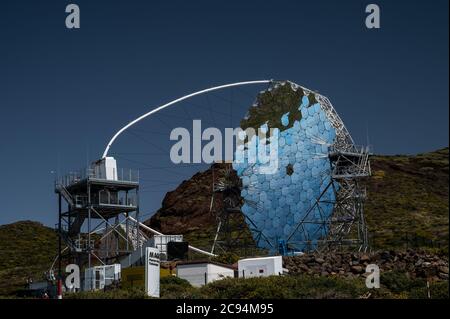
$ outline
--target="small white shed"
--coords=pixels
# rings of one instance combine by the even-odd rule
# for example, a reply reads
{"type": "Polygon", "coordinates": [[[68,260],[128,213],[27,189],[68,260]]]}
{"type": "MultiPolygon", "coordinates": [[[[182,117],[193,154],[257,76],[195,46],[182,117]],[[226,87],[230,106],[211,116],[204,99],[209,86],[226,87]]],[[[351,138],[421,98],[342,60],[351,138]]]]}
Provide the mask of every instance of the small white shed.
{"type": "Polygon", "coordinates": [[[84,284],[84,291],[100,290],[116,281],[120,280],[121,276],[121,264],[112,264],[110,265],[95,266],[93,267],[85,269],[84,284]]]}
{"type": "Polygon", "coordinates": [[[232,266],[224,264],[208,261],[192,261],[190,262],[178,263],[176,268],[177,276],[190,282],[192,286],[199,287],[211,282],[229,277],[234,277],[234,272],[235,270],[232,266]]]}
{"type": "Polygon", "coordinates": [[[94,177],[99,179],[114,180],[118,180],[117,164],[116,160],[112,157],[105,157],[100,160],[93,163],[94,177]]]}
{"type": "Polygon", "coordinates": [[[150,244],[151,242],[151,247],[153,247],[158,248],[161,254],[161,260],[167,260],[168,256],[168,251],[167,247],[169,242],[182,242],[183,240],[183,235],[154,235],[153,237],[149,239],[150,244]]]}
{"type": "Polygon", "coordinates": [[[239,277],[249,278],[252,277],[262,277],[275,275],[279,275],[283,274],[282,260],[282,256],[273,256],[269,257],[253,258],[242,259],[238,261],[238,271],[239,277]]]}

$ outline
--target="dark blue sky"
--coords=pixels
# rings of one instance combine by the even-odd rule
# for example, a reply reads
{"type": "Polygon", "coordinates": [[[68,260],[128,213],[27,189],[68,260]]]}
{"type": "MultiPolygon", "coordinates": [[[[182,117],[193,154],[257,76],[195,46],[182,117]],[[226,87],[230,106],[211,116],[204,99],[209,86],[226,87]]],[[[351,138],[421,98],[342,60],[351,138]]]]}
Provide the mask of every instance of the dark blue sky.
{"type": "MultiPolygon", "coordinates": [[[[56,223],[56,199],[53,193],[53,170],[64,172],[84,166],[87,161],[99,158],[110,136],[124,124],[159,104],[199,89],[229,82],[262,79],[288,79],[328,96],[358,143],[366,143],[367,132],[376,153],[392,154],[431,151],[448,145],[449,78],[448,23],[448,1],[337,1],[333,0],[291,1],[100,1],[73,0],[81,8],[81,30],[65,29],[65,7],[70,1],[16,1],[2,1],[0,9],[0,138],[2,174],[0,224],[26,219],[38,220],[50,225],[56,223]],[[381,8],[381,30],[365,29],[365,5],[376,2],[381,8]]],[[[150,213],[159,207],[164,194],[201,167],[158,168],[170,166],[168,133],[173,126],[188,126],[190,117],[201,118],[209,125],[236,126],[260,86],[222,93],[181,105],[147,121],[119,140],[111,151],[116,152],[121,166],[142,168],[144,192],[142,203],[144,213],[150,213]]]]}

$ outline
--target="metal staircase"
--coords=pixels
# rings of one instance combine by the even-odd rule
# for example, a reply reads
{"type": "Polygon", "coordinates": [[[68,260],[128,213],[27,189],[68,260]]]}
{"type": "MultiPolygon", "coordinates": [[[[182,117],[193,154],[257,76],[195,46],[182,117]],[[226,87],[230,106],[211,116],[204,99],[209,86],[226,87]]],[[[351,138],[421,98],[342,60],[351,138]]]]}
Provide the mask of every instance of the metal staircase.
{"type": "Polygon", "coordinates": [[[80,233],[81,228],[86,218],[84,215],[80,214],[78,214],[74,219],[74,220],[70,225],[69,233],[70,235],[74,235],[80,233]]]}
{"type": "Polygon", "coordinates": [[[72,196],[63,184],[62,184],[57,181],[56,181],[55,185],[55,189],[57,193],[61,194],[62,196],[66,201],[70,207],[71,208],[73,208],[75,204],[75,202],[72,196]]]}
{"type": "MultiPolygon", "coordinates": [[[[148,237],[147,236],[142,230],[138,229],[138,228],[135,223],[132,223],[128,224],[128,238],[130,243],[132,244],[133,250],[135,250],[139,247],[141,247],[148,241],[148,237]],[[139,230],[139,234],[138,236],[138,232],[139,230]]],[[[120,226],[124,233],[126,234],[126,228],[127,226],[122,223],[120,226]]]]}

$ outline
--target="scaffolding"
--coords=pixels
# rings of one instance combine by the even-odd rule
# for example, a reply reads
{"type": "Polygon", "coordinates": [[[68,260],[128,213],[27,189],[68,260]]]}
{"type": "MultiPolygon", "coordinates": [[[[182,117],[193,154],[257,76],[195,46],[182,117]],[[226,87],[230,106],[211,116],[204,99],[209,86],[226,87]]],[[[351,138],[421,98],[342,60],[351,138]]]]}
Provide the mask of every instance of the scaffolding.
{"type": "Polygon", "coordinates": [[[141,247],[147,239],[145,235],[139,228],[139,172],[132,170],[117,170],[115,160],[111,166],[106,158],[94,163],[86,169],[71,173],[55,180],[55,192],[58,198],[58,222],[56,229],[59,235],[58,252],[58,269],[59,279],[63,276],[62,267],[63,263],[73,263],[85,268],[119,262],[122,259],[141,247]]]}
{"type": "MultiPolygon", "coordinates": [[[[225,166],[219,169],[217,173],[220,177],[215,180],[214,176],[216,167],[212,166],[213,180],[213,194],[211,200],[210,210],[215,215],[217,223],[217,227],[213,243],[211,249],[211,253],[221,253],[232,252],[242,256],[253,256],[267,253],[262,249],[258,248],[261,241],[271,244],[250,218],[241,212],[241,208],[243,200],[240,194],[243,187],[240,179],[233,169],[231,164],[225,164],[225,166]],[[222,202],[216,208],[214,204],[215,196],[222,202]],[[256,235],[253,238],[252,233],[256,235]]],[[[246,203],[253,206],[258,206],[257,202],[251,202],[247,200],[246,203]]]]}
{"type": "Polygon", "coordinates": [[[343,150],[338,146],[334,145],[329,148],[329,156],[331,176],[330,181],[325,187],[315,202],[297,224],[294,231],[289,237],[287,243],[295,247],[303,247],[303,251],[319,251],[349,248],[365,252],[368,248],[368,236],[364,213],[364,204],[366,197],[366,189],[365,182],[371,174],[370,161],[370,151],[368,147],[359,147],[354,145],[343,150]],[[324,205],[333,205],[333,211],[331,215],[326,215],[324,205]],[[330,200],[328,196],[324,195],[332,189],[334,200],[330,200]],[[294,235],[302,240],[293,241],[294,235]]]}

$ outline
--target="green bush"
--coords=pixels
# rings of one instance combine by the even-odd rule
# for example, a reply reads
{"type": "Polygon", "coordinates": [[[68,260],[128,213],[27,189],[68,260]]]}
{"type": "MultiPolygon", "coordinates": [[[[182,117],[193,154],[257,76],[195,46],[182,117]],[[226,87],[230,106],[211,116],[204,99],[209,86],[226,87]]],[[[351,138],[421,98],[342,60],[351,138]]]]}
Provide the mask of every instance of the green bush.
{"type": "Polygon", "coordinates": [[[274,284],[274,280],[271,278],[251,278],[247,279],[237,278],[228,278],[208,284],[207,286],[202,287],[201,292],[210,298],[221,299],[253,299],[274,298],[278,299],[285,298],[290,298],[290,291],[286,289],[278,284],[274,284]]]}
{"type": "Polygon", "coordinates": [[[160,293],[162,298],[169,299],[199,299],[203,297],[198,293],[198,289],[191,286],[191,284],[186,280],[179,278],[175,276],[162,277],[160,283],[160,293]]]}
{"type": "Polygon", "coordinates": [[[68,293],[64,294],[64,299],[142,299],[149,298],[142,287],[133,287],[128,289],[116,289],[104,291],[103,290],[95,291],[84,292],[72,293],[68,293]]]}
{"type": "Polygon", "coordinates": [[[300,275],[302,276],[276,276],[260,278],[237,279],[229,278],[211,283],[201,288],[201,293],[209,298],[228,299],[261,299],[272,298],[276,299],[297,298],[305,298],[309,299],[316,298],[358,298],[368,291],[364,284],[363,280],[355,280],[325,277],[315,277],[300,275]]]}
{"type": "MultiPolygon", "coordinates": [[[[430,284],[430,295],[431,299],[449,299],[449,282],[447,281],[442,281],[444,282],[439,282],[430,284]]],[[[428,288],[426,287],[417,287],[413,289],[412,289],[408,296],[411,299],[424,299],[428,298],[428,288]]]]}
{"type": "Polygon", "coordinates": [[[163,286],[175,285],[186,288],[189,287],[191,287],[191,285],[187,280],[174,276],[165,276],[167,277],[162,277],[160,280],[160,285],[163,286]]]}
{"type": "Polygon", "coordinates": [[[381,273],[380,283],[386,287],[386,288],[394,293],[398,293],[409,292],[416,288],[426,287],[426,281],[422,279],[414,279],[407,277],[406,273],[395,271],[390,271],[392,272],[381,273]]]}
{"type": "MultiPolygon", "coordinates": [[[[382,289],[367,289],[364,282],[364,278],[345,278],[303,275],[275,276],[259,278],[228,278],[216,281],[200,288],[192,287],[189,282],[174,276],[160,278],[161,298],[168,299],[302,299],[353,299],[370,297],[371,298],[401,298],[424,299],[428,298],[426,283],[423,279],[410,279],[403,273],[392,272],[381,275],[382,289]]],[[[129,289],[116,289],[108,291],[84,292],[73,294],[66,294],[64,298],[75,299],[140,299],[147,298],[143,288],[131,288],[129,289]]],[[[449,299],[448,282],[439,282],[430,284],[431,299],[449,299]]]]}

